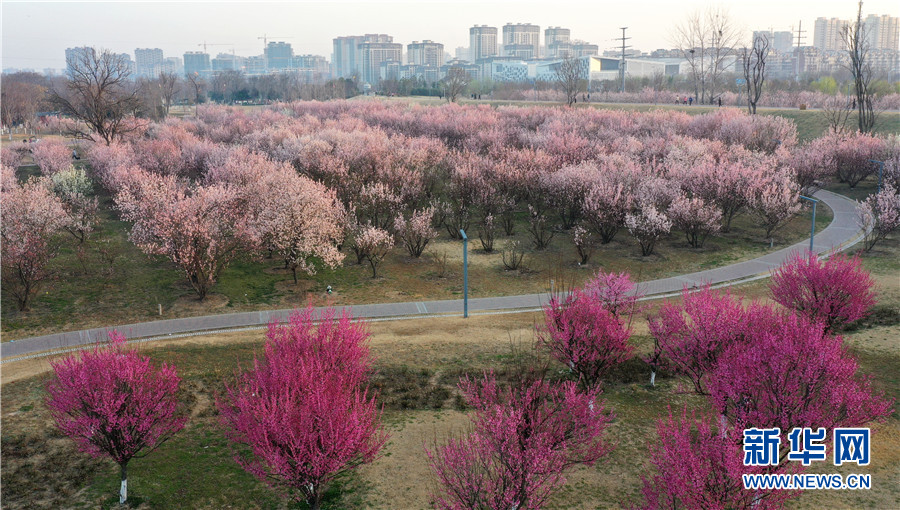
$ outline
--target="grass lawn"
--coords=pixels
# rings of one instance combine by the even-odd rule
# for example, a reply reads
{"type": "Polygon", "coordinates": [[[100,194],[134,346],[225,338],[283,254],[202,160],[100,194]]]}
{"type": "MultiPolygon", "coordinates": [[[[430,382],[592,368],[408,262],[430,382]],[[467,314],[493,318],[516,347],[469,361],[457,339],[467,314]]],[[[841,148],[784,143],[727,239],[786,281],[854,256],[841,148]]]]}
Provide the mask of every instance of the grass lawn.
{"type": "MultiPolygon", "coordinates": [[[[392,436],[381,458],[341,482],[329,501],[327,508],[427,508],[433,483],[422,446],[466,429],[467,418],[454,387],[460,375],[493,368],[502,379],[514,365],[531,356],[534,324],[542,319],[538,313],[382,322],[371,324],[371,343],[378,372],[373,381],[385,409],[384,419],[392,436]]],[[[140,348],[159,361],[175,362],[183,379],[182,397],[191,416],[185,429],[147,458],[134,460],[129,467],[132,504],[141,508],[286,508],[274,492],[239,468],[219,426],[213,402],[224,378],[231,377],[238,365],[246,366],[262,343],[262,332],[242,332],[146,344],[140,348]]],[[[2,478],[5,508],[115,508],[118,469],[112,462],[91,460],[55,431],[42,400],[50,363],[45,358],[3,365],[2,378],[2,478]]],[[[573,469],[563,490],[552,499],[550,508],[619,508],[639,501],[641,475],[647,475],[646,444],[655,439],[655,420],[674,408],[704,409],[704,399],[678,390],[683,381],[661,373],[656,388],[647,386],[647,367],[636,358],[616,371],[605,386],[604,397],[617,416],[608,433],[616,448],[601,465],[573,469]]],[[[844,335],[865,372],[874,376],[874,386],[894,399],[900,397],[900,280],[900,241],[894,237],[862,257],[878,283],[879,303],[872,317],[850,328],[844,335]]],[[[874,430],[871,466],[835,468],[824,464],[815,466],[815,472],[871,473],[874,489],[867,491],[808,491],[789,506],[797,508],[895,508],[900,496],[897,473],[900,468],[900,417],[896,414],[874,430]]],[[[633,339],[638,357],[650,351],[652,345],[644,319],[637,321],[633,339]]],[[[760,282],[734,290],[748,298],[765,298],[765,283],[760,282]]]]}

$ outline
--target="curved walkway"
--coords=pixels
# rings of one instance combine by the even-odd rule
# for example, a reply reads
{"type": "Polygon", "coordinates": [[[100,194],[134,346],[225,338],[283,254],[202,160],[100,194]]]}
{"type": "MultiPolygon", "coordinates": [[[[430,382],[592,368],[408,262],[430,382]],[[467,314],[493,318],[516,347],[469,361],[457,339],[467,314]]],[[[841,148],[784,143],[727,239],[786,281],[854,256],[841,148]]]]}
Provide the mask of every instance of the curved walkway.
{"type": "MultiPolygon", "coordinates": [[[[147,340],[204,334],[239,328],[255,328],[266,325],[273,320],[284,321],[293,310],[275,310],[173,319],[69,332],[26,338],[0,344],[0,356],[5,362],[45,355],[51,353],[35,354],[45,351],[57,352],[77,349],[107,337],[109,331],[116,329],[131,339],[147,340]]],[[[809,238],[789,247],[770,253],[758,258],[723,267],[667,278],[643,282],[638,285],[648,300],[679,294],[684,287],[693,287],[708,284],[719,286],[731,285],[766,277],[793,253],[809,250],[809,238]]],[[[815,236],[814,252],[821,253],[846,249],[860,240],[861,232],[856,222],[855,201],[838,194],[821,190],[815,196],[833,210],[833,221],[815,236]]],[[[433,317],[443,315],[458,316],[462,314],[462,299],[374,304],[348,306],[354,317],[372,319],[433,317]]],[[[502,310],[538,310],[546,300],[546,293],[513,296],[476,298],[469,299],[470,314],[497,313],[502,310]]]]}

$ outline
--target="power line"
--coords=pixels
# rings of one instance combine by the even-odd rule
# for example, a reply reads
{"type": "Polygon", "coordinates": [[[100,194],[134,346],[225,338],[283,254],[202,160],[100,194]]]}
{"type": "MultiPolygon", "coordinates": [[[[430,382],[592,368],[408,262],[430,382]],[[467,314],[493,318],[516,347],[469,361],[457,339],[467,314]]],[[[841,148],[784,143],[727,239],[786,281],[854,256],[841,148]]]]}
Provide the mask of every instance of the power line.
{"type": "Polygon", "coordinates": [[[626,46],[626,41],[632,38],[625,36],[625,32],[628,27],[619,27],[622,31],[622,38],[613,39],[616,40],[621,41],[621,58],[620,67],[621,87],[620,92],[625,92],[625,82],[626,50],[627,48],[631,48],[633,46],[626,46]]]}

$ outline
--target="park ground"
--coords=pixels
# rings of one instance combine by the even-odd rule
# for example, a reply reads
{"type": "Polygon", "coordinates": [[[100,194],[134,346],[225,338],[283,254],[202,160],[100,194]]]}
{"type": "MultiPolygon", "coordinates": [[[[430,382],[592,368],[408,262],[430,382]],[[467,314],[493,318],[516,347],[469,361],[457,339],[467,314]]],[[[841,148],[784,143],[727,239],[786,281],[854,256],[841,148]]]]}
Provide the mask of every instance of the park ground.
{"type": "MultiPolygon", "coordinates": [[[[329,503],[329,508],[427,508],[434,483],[422,448],[466,429],[467,417],[455,386],[460,376],[493,369],[502,377],[520,363],[539,361],[533,351],[534,326],[542,320],[540,312],[499,315],[390,321],[370,324],[371,342],[377,373],[372,380],[384,408],[384,423],[392,436],[380,459],[343,480],[329,503]]],[[[182,398],[191,417],[185,429],[146,458],[136,460],[129,466],[132,505],[139,508],[289,508],[270,489],[240,469],[221,430],[214,403],[224,380],[233,376],[237,367],[246,367],[261,350],[264,331],[247,331],[144,344],[139,347],[156,361],[176,363],[183,380],[182,398]]],[[[76,450],[73,443],[55,430],[43,401],[45,384],[51,372],[48,357],[2,365],[2,478],[5,508],[111,508],[117,505],[117,467],[109,461],[93,460],[76,450]]],[[[662,373],[655,388],[648,386],[648,367],[639,359],[653,348],[644,318],[635,321],[636,357],[616,371],[604,387],[604,397],[617,417],[607,433],[616,448],[602,464],[573,469],[566,485],[551,501],[550,508],[621,508],[639,500],[642,475],[648,474],[647,443],[655,439],[655,420],[683,407],[703,411],[706,400],[682,391],[682,381],[662,373]]],[[[871,317],[849,327],[843,336],[860,362],[862,371],[873,376],[875,389],[900,399],[900,242],[891,238],[861,258],[875,279],[880,301],[871,317]]],[[[872,474],[872,491],[809,491],[789,505],[794,508],[896,508],[900,498],[900,418],[896,413],[884,423],[874,425],[872,464],[864,468],[836,468],[822,463],[814,471],[872,474]]],[[[766,281],[732,289],[746,299],[766,299],[766,281]]],[[[652,314],[660,302],[655,302],[642,315],[652,314]]]]}
{"type": "MultiPolygon", "coordinates": [[[[376,360],[373,384],[384,407],[384,423],[392,436],[381,457],[340,482],[327,508],[428,508],[434,483],[422,448],[466,430],[466,412],[455,386],[460,376],[492,369],[502,378],[520,363],[539,361],[533,351],[534,326],[542,321],[541,313],[389,321],[370,324],[371,346],[376,360]]],[[[53,282],[29,314],[10,314],[4,302],[4,339],[88,326],[158,318],[157,303],[164,302],[164,318],[255,309],[323,304],[324,272],[294,288],[289,276],[270,261],[241,261],[226,272],[208,303],[197,303],[169,264],[141,255],[126,240],[126,225],[116,220],[107,197],[103,197],[106,222],[97,240],[113,247],[115,265],[104,267],[101,254],[91,254],[72,280],[53,282]]],[[[134,460],[129,467],[131,506],[139,508],[303,508],[286,504],[271,489],[240,469],[219,425],[214,399],[239,367],[247,367],[263,345],[264,332],[257,330],[142,344],[138,347],[158,362],[175,362],[183,379],[181,395],[191,419],[183,430],[146,458],[134,460]]],[[[2,364],[2,460],[0,466],[4,508],[116,508],[119,470],[111,461],[89,459],[55,429],[43,401],[51,357],[2,364]]],[[[705,410],[705,400],[681,391],[682,381],[663,372],[655,388],[648,385],[649,369],[640,359],[653,348],[643,317],[634,323],[635,358],[618,369],[604,386],[604,398],[617,416],[607,434],[616,449],[601,464],[573,469],[564,488],[551,500],[550,508],[621,508],[640,501],[641,475],[648,475],[647,443],[656,440],[655,421],[671,410],[705,410]]],[[[895,399],[900,395],[900,239],[892,237],[861,258],[876,280],[880,301],[871,317],[849,327],[843,335],[876,389],[895,399]]],[[[372,283],[366,269],[350,264],[333,273],[338,291],[334,304],[459,297],[459,243],[445,236],[426,252],[448,252],[447,270],[441,279],[441,262],[431,259],[412,261],[396,250],[380,270],[385,276],[372,283]]],[[[636,245],[624,235],[621,246],[599,249],[595,261],[608,270],[629,269],[639,281],[730,263],[764,254],[769,245],[750,224],[735,230],[735,238],[712,239],[701,253],[688,250],[677,235],[659,246],[659,256],[641,258],[636,245]]],[[[810,491],[789,505],[794,508],[897,508],[900,501],[900,415],[896,414],[874,428],[871,466],[839,469],[823,463],[815,472],[871,473],[874,487],[869,491],[810,491]]],[[[507,274],[491,256],[472,251],[470,279],[475,296],[547,291],[550,279],[575,284],[599,266],[578,269],[568,235],[559,234],[549,252],[533,257],[525,274],[507,274]]],[[[775,249],[807,234],[808,215],[777,235],[775,249]]],[[[766,281],[734,288],[734,292],[748,299],[766,299],[766,281]]],[[[871,181],[854,190],[833,190],[860,199],[875,188],[871,181]]],[[[60,263],[77,270],[81,263],[75,250],[61,254],[60,263]]],[[[822,214],[820,229],[830,218],[822,214]]],[[[657,301],[643,315],[653,314],[657,301]]]]}

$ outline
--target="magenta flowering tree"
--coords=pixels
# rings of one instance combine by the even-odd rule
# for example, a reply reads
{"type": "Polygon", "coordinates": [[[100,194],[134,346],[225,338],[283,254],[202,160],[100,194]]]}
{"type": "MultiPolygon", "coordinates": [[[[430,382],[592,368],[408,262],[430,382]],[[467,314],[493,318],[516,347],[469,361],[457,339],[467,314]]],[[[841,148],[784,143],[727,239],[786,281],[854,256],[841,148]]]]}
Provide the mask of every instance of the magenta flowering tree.
{"type": "Polygon", "coordinates": [[[523,381],[502,389],[491,372],[479,380],[462,379],[459,386],[468,404],[475,408],[471,433],[425,451],[442,487],[434,497],[437,508],[450,509],[488,508],[495,509],[538,509],[565,483],[564,471],[577,464],[591,465],[604,457],[612,448],[601,437],[612,418],[599,399],[599,388],[582,393],[574,382],[553,383],[541,378],[523,381]]]}
{"type": "Polygon", "coordinates": [[[745,341],[733,344],[721,354],[708,382],[708,389],[713,407],[738,429],[751,427],[764,428],[779,427],[784,435],[795,427],[854,427],[892,415],[894,402],[874,392],[869,378],[859,375],[857,361],[848,353],[841,338],[832,336],[817,324],[792,314],[783,314],[769,306],[754,304],[747,312],[744,327],[745,341]]]}
{"type": "Polygon", "coordinates": [[[865,317],[876,302],[874,289],[875,283],[867,271],[862,268],[860,259],[856,257],[850,258],[837,252],[826,259],[819,259],[817,255],[797,252],[772,274],[769,289],[776,302],[813,322],[822,324],[827,331],[833,331],[843,325],[865,317]]]}
{"type": "Polygon", "coordinates": [[[689,378],[696,394],[708,394],[708,380],[717,365],[719,356],[731,345],[741,340],[745,312],[740,302],[728,293],[720,293],[707,286],[695,292],[683,290],[681,303],[668,302],[662,306],[657,317],[649,321],[649,327],[656,343],[654,359],[676,372],[689,378]]]}
{"type": "Polygon", "coordinates": [[[638,508],[649,510],[675,510],[687,508],[750,510],[773,510],[782,508],[785,501],[799,494],[786,490],[748,490],[743,487],[742,474],[764,473],[764,467],[744,466],[742,448],[739,442],[715,429],[709,417],[694,418],[688,416],[686,408],[680,418],[673,417],[670,410],[668,418],[660,419],[657,424],[658,441],[650,444],[650,460],[656,470],[656,475],[642,477],[644,484],[642,490],[644,500],[638,508]]]}
{"type": "Polygon", "coordinates": [[[94,457],[109,457],[119,465],[121,474],[120,505],[127,501],[127,466],[132,458],[147,455],[183,427],[186,418],[178,413],[177,394],[180,382],[175,367],[170,365],[154,366],[148,357],[126,348],[124,336],[114,331],[109,335],[112,345],[102,346],[50,362],[55,374],[47,385],[48,396],[46,402],[59,429],[76,442],[80,449],[94,457]]]}
{"type": "Polygon", "coordinates": [[[407,250],[411,257],[418,258],[422,255],[429,242],[438,236],[438,232],[432,227],[432,223],[434,212],[434,208],[425,208],[427,209],[413,211],[410,218],[406,219],[402,214],[398,214],[394,223],[394,229],[399,239],[407,250]]]}
{"type": "Polygon", "coordinates": [[[584,284],[583,292],[592,299],[599,301],[604,308],[618,318],[622,323],[630,326],[633,316],[641,310],[637,303],[644,295],[630,278],[630,274],[626,272],[616,273],[598,270],[596,274],[584,284]]]}
{"type": "Polygon", "coordinates": [[[361,465],[373,461],[388,439],[380,424],[380,412],[374,397],[368,390],[368,377],[371,363],[367,345],[368,333],[364,324],[354,322],[347,313],[337,318],[334,309],[326,311],[317,328],[313,310],[292,313],[287,325],[269,324],[263,359],[255,359],[252,369],[238,375],[235,382],[226,384],[225,394],[216,401],[231,441],[249,446],[252,456],[237,456],[236,460],[254,476],[317,510],[328,487],[335,479],[361,465]]]}
{"type": "Polygon", "coordinates": [[[866,251],[870,251],[878,241],[885,239],[891,233],[900,229],[900,192],[889,183],[878,193],[870,196],[857,206],[858,225],[865,231],[864,246],[866,251]]]}
{"type": "Polygon", "coordinates": [[[553,296],[544,308],[544,325],[538,329],[538,346],[546,351],[556,360],[566,365],[577,378],[583,388],[592,388],[599,386],[604,376],[614,367],[630,358],[633,348],[628,342],[631,331],[624,326],[617,316],[605,309],[600,301],[581,291],[577,290],[565,297],[553,296]]]}

